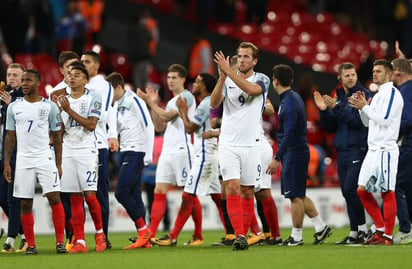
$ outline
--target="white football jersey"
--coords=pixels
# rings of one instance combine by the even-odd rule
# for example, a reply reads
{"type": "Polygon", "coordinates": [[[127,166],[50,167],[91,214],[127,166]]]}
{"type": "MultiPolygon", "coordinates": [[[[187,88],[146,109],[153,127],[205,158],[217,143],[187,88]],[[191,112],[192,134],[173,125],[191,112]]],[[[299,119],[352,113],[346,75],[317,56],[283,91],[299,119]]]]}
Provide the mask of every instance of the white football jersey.
{"type": "MultiPolygon", "coordinates": [[[[184,147],[187,145],[191,144],[191,140],[190,135],[186,133],[183,121],[178,115],[177,117],[167,123],[167,126],[165,131],[164,136],[163,150],[168,151],[172,151],[177,148],[184,147]]],[[[176,105],[176,101],[179,96],[181,96],[187,100],[188,107],[189,107],[188,111],[188,115],[189,119],[192,119],[194,115],[196,107],[195,99],[191,92],[185,89],[183,92],[175,96],[169,100],[166,106],[166,111],[174,110],[179,111],[176,105]]]]}
{"type": "Polygon", "coordinates": [[[59,131],[61,127],[61,119],[59,110],[54,103],[44,98],[40,101],[34,103],[28,102],[22,98],[18,98],[16,101],[11,103],[7,110],[7,118],[6,129],[9,130],[16,131],[17,146],[16,167],[19,168],[28,168],[37,167],[41,165],[49,163],[50,158],[52,158],[52,152],[49,145],[50,140],[49,135],[49,131],[59,131]]]}
{"type": "Polygon", "coordinates": [[[120,151],[126,151],[145,152],[145,162],[151,162],[153,153],[154,141],[154,126],[149,112],[146,103],[133,92],[129,90],[126,90],[122,98],[117,101],[115,107],[117,107],[117,127],[120,137],[120,151]]]}
{"type": "Polygon", "coordinates": [[[270,80],[265,74],[254,72],[252,76],[248,77],[247,80],[252,83],[261,85],[262,89],[262,94],[255,96],[250,96],[239,88],[230,78],[226,78],[223,93],[225,97],[223,101],[223,108],[222,123],[220,131],[219,142],[221,144],[236,146],[252,146],[257,144],[261,135],[261,113],[263,112],[265,101],[265,97],[270,85],[270,80]]]}
{"type": "Polygon", "coordinates": [[[95,130],[96,135],[97,139],[97,148],[100,149],[104,148],[108,149],[108,140],[107,123],[111,129],[116,123],[114,118],[109,117],[109,113],[117,113],[113,111],[111,105],[113,101],[113,89],[112,85],[101,76],[97,75],[90,79],[88,84],[84,87],[89,90],[96,93],[96,94],[100,95],[101,99],[102,106],[101,111],[101,115],[95,130]],[[112,118],[112,121],[108,120],[112,118]]]}
{"type": "Polygon", "coordinates": [[[205,153],[208,154],[217,154],[217,138],[203,139],[202,134],[206,131],[212,130],[212,127],[210,125],[210,96],[206,96],[201,102],[196,109],[194,118],[190,121],[201,127],[195,132],[194,139],[194,149],[196,155],[205,153]]]}
{"type": "MultiPolygon", "coordinates": [[[[85,153],[89,154],[91,149],[96,149],[96,137],[95,132],[91,132],[77,122],[64,111],[62,111],[61,114],[63,123],[65,128],[63,138],[63,156],[78,156],[85,153]]],[[[74,100],[69,94],[67,97],[70,103],[71,109],[73,110],[84,118],[93,117],[100,118],[102,104],[100,96],[87,90],[82,96],[74,100]]]]}

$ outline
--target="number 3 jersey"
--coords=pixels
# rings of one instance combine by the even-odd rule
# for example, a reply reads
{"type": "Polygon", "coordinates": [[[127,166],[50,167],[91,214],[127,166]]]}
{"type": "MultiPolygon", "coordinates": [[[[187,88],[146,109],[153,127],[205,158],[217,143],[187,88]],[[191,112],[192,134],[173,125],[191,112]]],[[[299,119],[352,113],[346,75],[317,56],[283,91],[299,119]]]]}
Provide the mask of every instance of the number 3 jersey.
{"type": "MultiPolygon", "coordinates": [[[[63,146],[63,157],[86,155],[90,153],[91,151],[96,149],[96,137],[95,133],[88,130],[77,122],[66,112],[62,111],[61,113],[62,121],[64,125],[63,146]]],[[[86,90],[83,96],[76,99],[72,98],[70,94],[67,97],[70,103],[70,108],[84,118],[93,117],[99,118],[101,114],[101,97],[97,94],[86,90]]]]}
{"type": "Polygon", "coordinates": [[[226,79],[223,93],[225,97],[223,103],[223,111],[221,131],[219,138],[219,144],[234,146],[253,146],[259,143],[261,128],[261,114],[264,108],[265,100],[270,84],[270,79],[265,74],[254,72],[252,76],[248,77],[246,80],[254,84],[259,84],[262,89],[262,94],[255,96],[250,96],[239,88],[230,78],[226,79]]]}
{"type": "Polygon", "coordinates": [[[49,145],[49,131],[59,131],[61,127],[61,119],[59,111],[56,105],[46,99],[42,98],[41,101],[32,103],[27,101],[22,98],[18,98],[17,100],[9,105],[7,112],[7,121],[6,130],[16,131],[17,146],[16,167],[17,169],[37,167],[43,164],[38,162],[44,160],[45,164],[49,162],[49,158],[52,158],[52,152],[49,145]]]}

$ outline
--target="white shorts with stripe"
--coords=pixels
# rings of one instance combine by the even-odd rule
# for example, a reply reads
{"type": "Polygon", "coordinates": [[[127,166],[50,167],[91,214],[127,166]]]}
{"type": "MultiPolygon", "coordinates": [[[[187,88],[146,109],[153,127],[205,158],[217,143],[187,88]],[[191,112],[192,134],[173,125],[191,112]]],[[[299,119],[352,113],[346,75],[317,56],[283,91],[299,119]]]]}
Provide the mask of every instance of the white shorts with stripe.
{"type": "Polygon", "coordinates": [[[258,143],[256,146],[233,146],[223,145],[219,144],[219,160],[221,173],[224,181],[234,179],[240,179],[240,184],[243,186],[255,186],[256,182],[260,180],[262,173],[261,168],[260,147],[258,143]]]}
{"type": "Polygon", "coordinates": [[[97,150],[93,150],[92,152],[87,155],[77,156],[70,156],[62,158],[62,180],[61,184],[62,192],[77,193],[87,191],[97,191],[98,173],[98,155],[97,150]]]}
{"type": "Polygon", "coordinates": [[[261,180],[258,180],[255,185],[255,192],[257,192],[263,189],[271,189],[272,180],[272,176],[268,174],[265,172],[269,164],[272,160],[273,156],[273,151],[272,146],[271,146],[266,138],[262,138],[260,148],[261,164],[261,168],[257,170],[261,172],[261,180]]]}
{"type": "Polygon", "coordinates": [[[391,191],[395,191],[396,179],[398,165],[399,149],[389,150],[371,150],[369,149],[363,161],[359,175],[358,185],[362,186],[366,186],[371,177],[373,176],[377,179],[376,182],[376,186],[377,190],[382,192],[391,191]]]}
{"type": "Polygon", "coordinates": [[[31,168],[26,168],[16,169],[15,172],[13,195],[18,198],[25,198],[30,199],[34,198],[35,192],[35,185],[37,180],[42,188],[43,195],[52,192],[61,192],[60,180],[56,166],[54,161],[51,157],[48,163],[37,167],[31,168]]]}
{"type": "Polygon", "coordinates": [[[189,175],[191,168],[191,159],[193,156],[191,148],[189,153],[186,147],[181,147],[177,151],[173,151],[162,152],[159,158],[157,167],[156,172],[156,183],[163,183],[174,184],[178,186],[185,186],[186,181],[189,175]]]}
{"type": "Polygon", "coordinates": [[[220,183],[218,177],[218,159],[217,155],[214,156],[208,155],[206,156],[196,156],[195,160],[191,169],[189,177],[186,182],[184,192],[192,194],[200,195],[204,196],[208,194],[219,193],[221,192],[221,188],[220,183]]]}

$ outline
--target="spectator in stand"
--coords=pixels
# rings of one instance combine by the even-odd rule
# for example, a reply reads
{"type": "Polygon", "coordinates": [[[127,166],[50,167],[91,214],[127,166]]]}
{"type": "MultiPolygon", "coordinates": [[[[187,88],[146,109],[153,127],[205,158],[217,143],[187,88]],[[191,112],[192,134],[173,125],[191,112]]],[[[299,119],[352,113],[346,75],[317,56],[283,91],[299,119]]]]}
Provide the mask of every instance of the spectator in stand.
{"type": "Polygon", "coordinates": [[[86,33],[87,31],[87,41],[88,43],[92,42],[96,42],[98,33],[100,32],[102,25],[102,16],[104,11],[105,5],[105,0],[77,0],[77,7],[80,13],[82,14],[86,21],[87,28],[86,33]]]}
{"type": "Polygon", "coordinates": [[[133,83],[136,88],[145,88],[148,78],[148,74],[150,62],[152,55],[151,53],[155,53],[155,47],[153,42],[152,33],[148,30],[149,24],[147,20],[142,20],[142,14],[137,14],[132,17],[128,30],[127,28],[128,44],[128,58],[132,64],[133,74],[133,83]]]}
{"type": "Polygon", "coordinates": [[[314,92],[314,101],[320,112],[321,125],[330,133],[335,133],[334,143],[337,153],[337,166],[341,190],[346,202],[348,215],[350,224],[350,231],[349,235],[335,244],[363,244],[367,239],[367,229],[364,208],[357,194],[358,180],[359,173],[362,163],[367,151],[367,137],[368,129],[362,124],[359,113],[356,109],[350,107],[347,99],[358,91],[364,92],[367,99],[371,98],[371,93],[358,82],[355,66],[351,63],[346,62],[340,65],[338,71],[339,73],[338,78],[341,83],[341,87],[336,90],[337,98],[326,95],[322,95],[317,91],[314,92]]]}
{"type": "Polygon", "coordinates": [[[268,0],[245,0],[246,8],[246,19],[248,22],[255,23],[259,25],[263,23],[265,21],[266,17],[266,9],[268,4],[268,0]]]}
{"type": "Polygon", "coordinates": [[[86,41],[86,22],[82,14],[78,10],[76,4],[76,0],[68,0],[66,3],[66,11],[64,16],[60,18],[56,25],[56,32],[57,48],[58,52],[71,50],[75,52],[80,55],[83,52],[86,41]]]}
{"type": "Polygon", "coordinates": [[[212,59],[213,59],[212,54],[212,48],[210,42],[204,37],[204,33],[202,31],[200,32],[197,31],[194,36],[193,41],[190,47],[188,56],[188,81],[193,84],[198,74],[203,73],[208,73],[214,76],[215,72],[215,68],[212,59]]]}

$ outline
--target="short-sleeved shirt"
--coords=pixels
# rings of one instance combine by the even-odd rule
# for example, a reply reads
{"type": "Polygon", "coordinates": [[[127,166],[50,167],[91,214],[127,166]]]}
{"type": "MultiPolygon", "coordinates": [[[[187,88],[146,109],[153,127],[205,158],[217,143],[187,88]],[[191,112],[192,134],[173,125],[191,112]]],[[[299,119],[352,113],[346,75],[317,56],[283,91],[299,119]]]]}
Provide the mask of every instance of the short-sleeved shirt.
{"type": "MultiPolygon", "coordinates": [[[[183,121],[178,115],[177,117],[167,123],[167,126],[164,134],[164,138],[163,151],[174,151],[174,149],[190,144],[191,138],[190,140],[190,135],[186,133],[183,121]]],[[[166,106],[166,112],[171,111],[169,110],[174,110],[178,111],[176,104],[177,99],[181,96],[182,98],[186,99],[188,107],[189,107],[188,111],[188,115],[189,119],[193,118],[196,108],[196,104],[194,96],[188,90],[184,90],[184,91],[169,100],[166,106]]]]}
{"type": "MultiPolygon", "coordinates": [[[[89,153],[91,149],[96,149],[96,138],[95,133],[88,130],[73,119],[69,114],[62,110],[61,115],[65,130],[63,137],[63,156],[78,156],[84,153],[89,153]]],[[[67,97],[70,103],[71,110],[73,110],[84,118],[93,117],[99,118],[101,114],[101,100],[100,96],[87,90],[82,96],[74,100],[69,94],[67,97]]]]}
{"type": "Polygon", "coordinates": [[[234,146],[256,146],[260,138],[261,120],[261,114],[264,108],[266,92],[269,90],[270,80],[265,74],[254,72],[253,75],[247,78],[249,82],[260,85],[262,89],[262,93],[257,96],[250,96],[236,85],[230,78],[226,78],[223,93],[225,97],[223,103],[223,111],[221,131],[219,138],[219,143],[222,144],[234,146]]]}
{"type": "Polygon", "coordinates": [[[17,145],[17,153],[16,168],[29,168],[36,167],[40,165],[47,164],[48,160],[51,156],[51,151],[49,145],[49,131],[59,131],[61,127],[61,119],[59,111],[56,105],[52,102],[44,98],[41,99],[41,101],[32,103],[27,101],[22,98],[20,98],[10,104],[7,111],[7,120],[6,129],[9,130],[16,131],[17,145]]]}
{"type": "Polygon", "coordinates": [[[194,138],[194,143],[195,155],[204,153],[210,154],[215,154],[217,149],[217,138],[203,139],[202,134],[206,131],[212,130],[210,123],[209,117],[210,113],[210,96],[206,96],[201,102],[196,109],[195,116],[191,121],[200,127],[195,133],[194,138]]]}

